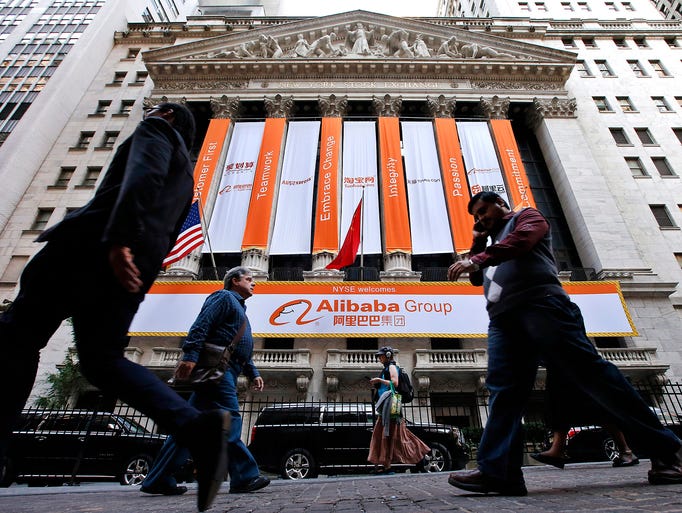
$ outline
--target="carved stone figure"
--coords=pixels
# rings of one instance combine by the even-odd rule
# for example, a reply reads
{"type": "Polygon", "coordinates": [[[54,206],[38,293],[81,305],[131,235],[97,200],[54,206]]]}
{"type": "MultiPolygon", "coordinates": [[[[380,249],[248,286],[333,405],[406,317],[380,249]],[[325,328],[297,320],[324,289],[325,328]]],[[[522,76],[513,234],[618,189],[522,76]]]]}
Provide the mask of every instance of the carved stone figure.
{"type": "Polygon", "coordinates": [[[514,55],[496,51],[495,49],[487,46],[482,46],[475,43],[469,43],[460,45],[459,50],[464,58],[515,58],[514,55]]]}
{"type": "Polygon", "coordinates": [[[271,36],[265,35],[261,35],[258,40],[259,50],[260,55],[265,58],[274,58],[274,59],[282,57],[283,52],[277,41],[271,36]]]}
{"type": "Polygon", "coordinates": [[[255,57],[253,51],[256,45],[256,41],[248,41],[235,46],[233,50],[223,50],[213,54],[208,55],[209,58],[226,58],[231,59],[240,58],[255,57]]]}
{"type": "Polygon", "coordinates": [[[386,56],[403,57],[414,57],[414,54],[410,48],[408,40],[409,40],[409,36],[408,32],[402,29],[399,29],[392,32],[389,36],[384,35],[383,38],[386,48],[386,56]]]}
{"type": "Polygon", "coordinates": [[[295,56],[306,57],[309,53],[310,49],[310,45],[307,41],[302,34],[299,34],[293,50],[295,56]]]}
{"type": "Polygon", "coordinates": [[[332,40],[337,36],[334,32],[320,37],[311,44],[308,56],[327,57],[345,55],[344,51],[336,47],[332,44],[332,40]]]}
{"type": "Polygon", "coordinates": [[[346,37],[346,44],[350,49],[349,53],[359,55],[371,55],[370,42],[373,37],[373,31],[367,31],[362,23],[357,23],[355,30],[348,30],[346,37]]]}
{"type": "Polygon", "coordinates": [[[417,57],[430,57],[430,51],[427,45],[423,39],[422,34],[417,34],[413,45],[412,50],[416,58],[417,57]]]}
{"type": "Polygon", "coordinates": [[[437,57],[446,57],[457,58],[461,57],[457,40],[455,36],[453,36],[447,40],[443,40],[442,43],[437,52],[437,57]]]}

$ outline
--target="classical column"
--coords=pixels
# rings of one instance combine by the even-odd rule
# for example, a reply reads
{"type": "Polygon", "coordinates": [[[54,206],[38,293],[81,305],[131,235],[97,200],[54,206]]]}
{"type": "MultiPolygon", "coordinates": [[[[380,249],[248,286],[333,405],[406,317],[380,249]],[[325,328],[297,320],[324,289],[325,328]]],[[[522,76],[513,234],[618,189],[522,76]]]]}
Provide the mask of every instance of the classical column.
{"type": "Polygon", "coordinates": [[[438,97],[426,96],[426,106],[431,116],[435,118],[451,118],[456,106],[456,101],[455,97],[447,98],[443,95],[439,95],[438,97]]]}
{"type": "Polygon", "coordinates": [[[477,108],[478,112],[488,119],[508,119],[508,114],[510,102],[510,97],[502,98],[496,95],[489,99],[480,98],[477,108]]]}
{"type": "MultiPolygon", "coordinates": [[[[267,252],[263,249],[257,248],[251,248],[242,252],[242,265],[251,269],[254,276],[258,280],[263,281],[268,279],[269,259],[267,252]]],[[[294,108],[294,101],[293,96],[283,96],[279,93],[274,96],[264,98],[264,105],[269,118],[289,118],[294,108]]]]}
{"type": "MultiPolygon", "coordinates": [[[[411,254],[403,251],[392,251],[394,252],[384,254],[384,270],[380,274],[383,281],[414,281],[420,279],[421,273],[412,271],[411,266],[411,254]]],[[[381,97],[373,96],[372,101],[374,109],[376,115],[380,117],[399,117],[402,104],[402,96],[392,97],[389,93],[381,97]]]]}
{"type": "Polygon", "coordinates": [[[614,165],[609,156],[593,155],[585,135],[585,131],[575,115],[576,99],[555,97],[551,99],[534,99],[526,121],[534,130],[566,218],[577,247],[583,266],[596,269],[600,277],[608,269],[635,270],[640,274],[651,273],[642,259],[637,244],[628,228],[628,224],[613,195],[603,193],[621,185],[609,182],[609,176],[601,171],[614,165]]]}
{"type": "MultiPolygon", "coordinates": [[[[333,261],[334,253],[327,251],[323,251],[312,255],[312,271],[303,272],[305,281],[342,281],[344,273],[339,270],[328,270],[324,268],[333,261]]],[[[337,96],[332,94],[326,97],[318,96],[318,103],[322,117],[342,117],[346,114],[348,105],[347,96],[337,96]]]]}
{"type": "MultiPolygon", "coordinates": [[[[160,277],[165,280],[194,280],[199,277],[200,271],[202,252],[201,246],[190,253],[190,254],[178,261],[170,265],[160,277]]],[[[239,97],[228,97],[224,95],[218,99],[210,98],[210,103],[212,115],[210,119],[233,119],[239,115],[240,107],[240,101],[239,97]]],[[[213,178],[213,182],[204,191],[208,195],[201,213],[205,238],[209,237],[205,230],[209,223],[211,216],[217,193],[217,187],[221,178],[221,173],[216,172],[213,178]]],[[[215,276],[211,274],[209,279],[214,279],[221,280],[223,276],[215,276]]]]}

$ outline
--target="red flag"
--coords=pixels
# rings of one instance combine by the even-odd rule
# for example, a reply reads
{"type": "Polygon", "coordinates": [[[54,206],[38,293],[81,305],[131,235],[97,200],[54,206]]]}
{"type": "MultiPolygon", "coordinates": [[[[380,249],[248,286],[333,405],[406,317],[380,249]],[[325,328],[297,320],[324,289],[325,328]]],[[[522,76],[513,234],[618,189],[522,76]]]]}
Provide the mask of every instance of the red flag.
{"type": "Polygon", "coordinates": [[[324,268],[329,269],[335,269],[339,270],[344,267],[353,264],[357,255],[361,239],[361,221],[362,199],[361,199],[353,215],[350,226],[343,243],[335,259],[324,268]]]}

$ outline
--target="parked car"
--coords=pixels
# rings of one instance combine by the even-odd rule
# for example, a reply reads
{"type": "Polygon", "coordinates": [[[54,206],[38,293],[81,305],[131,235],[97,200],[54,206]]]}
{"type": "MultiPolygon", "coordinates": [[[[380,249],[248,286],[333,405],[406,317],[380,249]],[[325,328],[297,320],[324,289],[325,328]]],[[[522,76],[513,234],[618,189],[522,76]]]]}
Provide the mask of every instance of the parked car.
{"type": "Polygon", "coordinates": [[[20,423],[11,436],[5,473],[0,486],[9,486],[13,481],[44,484],[59,484],[70,480],[73,476],[79,480],[116,479],[123,485],[138,485],[144,480],[156,455],[165,441],[165,435],[153,434],[132,419],[112,413],[77,410],[24,410],[22,414],[20,423]]]}
{"type": "MultiPolygon", "coordinates": [[[[619,454],[617,445],[608,431],[600,426],[585,426],[573,427],[567,432],[566,453],[571,462],[608,461],[613,461],[619,454]]],[[[682,426],[677,419],[673,419],[669,414],[665,414],[658,408],[651,407],[652,411],[657,415],[660,421],[675,433],[678,437],[682,436],[682,426]]],[[[636,456],[643,458],[651,457],[644,450],[638,447],[635,441],[627,440],[636,456]]],[[[549,443],[551,444],[551,434],[549,443]]]]}
{"type": "MultiPolygon", "coordinates": [[[[292,403],[268,406],[262,409],[251,431],[249,448],[262,469],[279,474],[286,479],[315,478],[320,472],[331,474],[368,471],[374,468],[367,460],[375,415],[371,404],[357,403],[292,403]]],[[[419,423],[406,421],[409,429],[430,447],[431,451],[419,465],[413,466],[412,470],[432,472],[463,468],[468,460],[467,450],[459,429],[448,425],[431,423],[419,423]]],[[[397,469],[408,469],[407,465],[393,465],[397,469]]]]}

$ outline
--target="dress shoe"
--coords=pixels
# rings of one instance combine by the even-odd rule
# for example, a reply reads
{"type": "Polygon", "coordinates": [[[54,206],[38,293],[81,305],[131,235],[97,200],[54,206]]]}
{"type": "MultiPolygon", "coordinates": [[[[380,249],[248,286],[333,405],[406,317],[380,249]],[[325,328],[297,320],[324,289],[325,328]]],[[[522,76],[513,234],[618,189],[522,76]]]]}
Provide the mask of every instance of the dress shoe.
{"type": "Polygon", "coordinates": [[[523,480],[511,482],[487,476],[478,470],[462,471],[452,472],[449,476],[448,483],[453,486],[468,491],[487,494],[494,493],[505,496],[527,496],[527,490],[523,480]]]}
{"type": "Polygon", "coordinates": [[[258,476],[254,478],[241,485],[233,486],[230,487],[229,493],[247,493],[255,491],[264,488],[270,484],[270,479],[264,476],[258,476]]]}
{"type": "Polygon", "coordinates": [[[547,455],[543,453],[533,453],[529,456],[537,461],[546,464],[551,465],[555,467],[563,470],[565,465],[568,461],[570,459],[564,456],[558,457],[547,455]]]}
{"type": "Polygon", "coordinates": [[[639,460],[637,456],[634,455],[632,451],[625,451],[620,453],[614,458],[612,466],[615,467],[626,467],[633,466],[639,464],[639,460]]]}
{"type": "Polygon", "coordinates": [[[209,410],[201,413],[197,418],[184,428],[180,436],[189,448],[196,467],[198,488],[197,495],[197,505],[199,512],[203,512],[211,506],[216,495],[227,474],[227,444],[231,418],[230,413],[223,410],[209,410]]]}
{"type": "Polygon", "coordinates": [[[676,457],[676,461],[669,463],[665,463],[659,459],[651,458],[652,467],[648,474],[648,480],[650,484],[655,485],[678,484],[682,484],[682,466],[676,457]]]}
{"type": "Polygon", "coordinates": [[[148,487],[142,486],[139,490],[143,493],[155,495],[165,495],[170,496],[181,495],[187,492],[187,486],[170,486],[148,487]]]}

